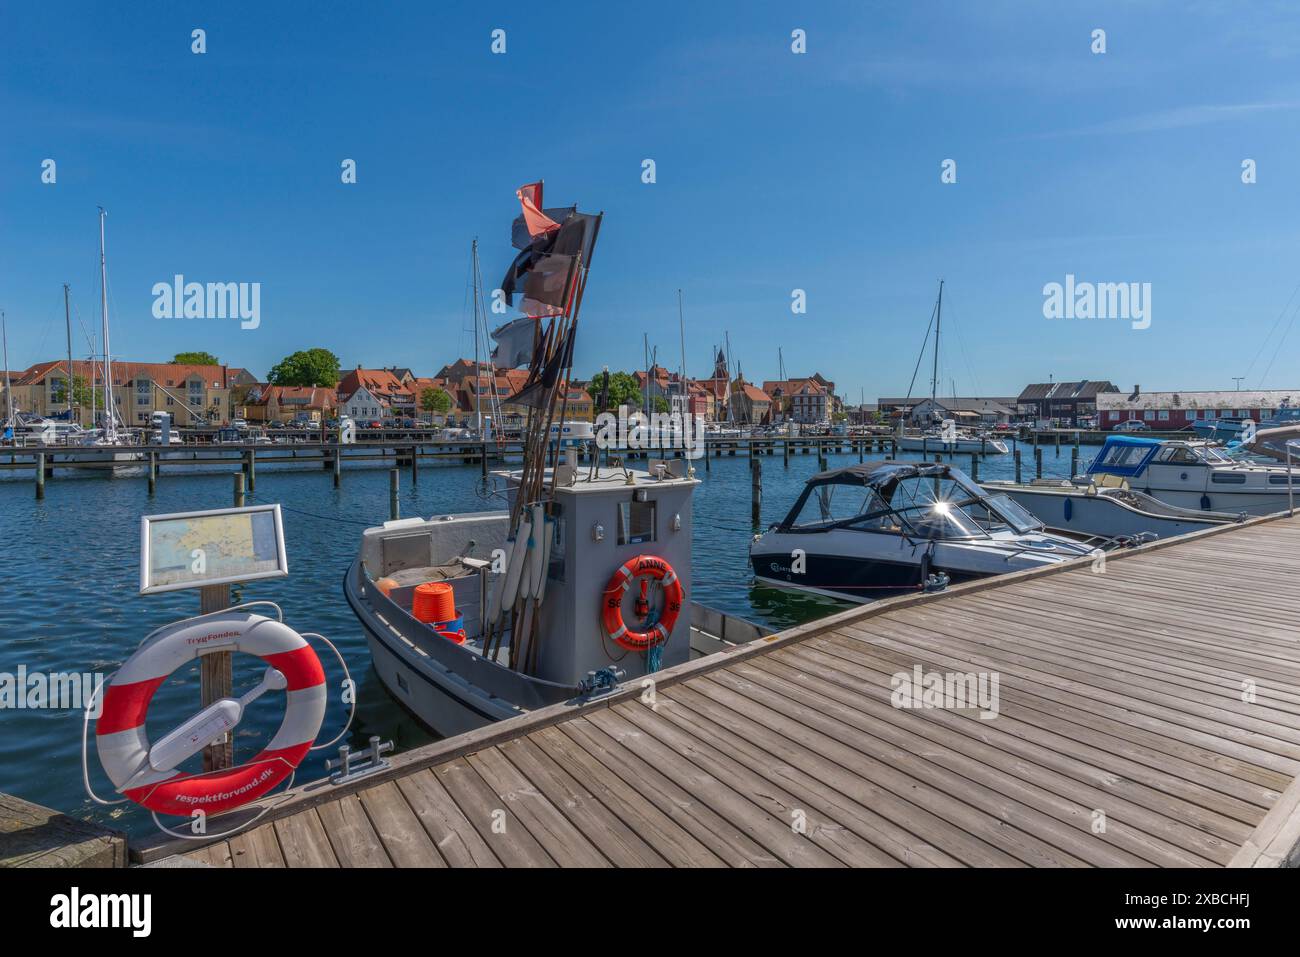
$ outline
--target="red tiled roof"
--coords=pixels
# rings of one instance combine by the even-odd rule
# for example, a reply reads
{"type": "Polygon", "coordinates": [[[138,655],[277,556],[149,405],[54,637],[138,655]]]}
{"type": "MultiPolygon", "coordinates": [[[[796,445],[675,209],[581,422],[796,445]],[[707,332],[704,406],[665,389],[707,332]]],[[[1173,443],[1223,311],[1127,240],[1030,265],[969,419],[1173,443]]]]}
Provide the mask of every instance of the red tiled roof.
{"type": "MultiPolygon", "coordinates": [[[[148,363],[125,360],[113,360],[114,385],[129,385],[138,378],[145,378],[164,387],[177,387],[197,375],[203,379],[207,388],[224,388],[223,366],[162,363],[148,363]]],[[[13,385],[29,385],[42,383],[49,374],[66,375],[68,363],[66,359],[38,363],[28,368],[14,381],[13,385]]],[[[89,362],[85,360],[73,360],[71,373],[92,382],[92,376],[101,376],[102,364],[89,362]]]]}

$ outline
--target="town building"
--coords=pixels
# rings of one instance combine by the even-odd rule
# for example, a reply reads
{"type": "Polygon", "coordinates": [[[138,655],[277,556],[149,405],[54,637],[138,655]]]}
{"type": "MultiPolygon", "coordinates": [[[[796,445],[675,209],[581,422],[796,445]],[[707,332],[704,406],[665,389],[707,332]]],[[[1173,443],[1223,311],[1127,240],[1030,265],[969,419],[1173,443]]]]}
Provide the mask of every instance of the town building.
{"type": "Polygon", "coordinates": [[[766,380],[761,387],[771,401],[771,415],[773,423],[788,420],[802,424],[815,425],[827,425],[844,411],[843,401],[835,394],[835,382],[826,379],[818,372],[809,377],[800,377],[781,380],[766,380]]]}
{"type": "Polygon", "coordinates": [[[770,422],[772,403],[768,395],[760,388],[738,377],[731,385],[731,421],[740,424],[755,425],[770,422]]]}
{"type": "MultiPolygon", "coordinates": [[[[232,417],[231,393],[255,380],[246,370],[227,366],[140,362],[121,360],[112,362],[113,380],[111,391],[120,426],[147,427],[154,411],[171,413],[175,426],[184,427],[218,424],[232,417]]],[[[21,372],[9,372],[15,410],[47,416],[63,415],[67,410],[68,362],[64,359],[38,363],[21,372]]],[[[74,417],[84,428],[97,427],[104,406],[103,364],[74,359],[72,366],[74,417]]],[[[0,408],[7,410],[7,397],[0,397],[0,408]]],[[[0,393],[4,382],[0,377],[0,393]]]]}
{"type": "Polygon", "coordinates": [[[1300,390],[1143,392],[1136,385],[1132,392],[1100,393],[1097,398],[1100,430],[1109,430],[1124,422],[1135,420],[1143,422],[1152,430],[1179,430],[1190,428],[1195,422],[1228,418],[1251,419],[1258,423],[1282,409],[1300,406],[1300,390]]]}
{"type": "Polygon", "coordinates": [[[1082,381],[1037,383],[1025,387],[1015,401],[1014,405],[1020,418],[1030,421],[1056,420],[1063,425],[1079,425],[1081,419],[1092,419],[1098,411],[1097,397],[1101,394],[1119,392],[1118,388],[1107,380],[1084,380],[1082,381]]]}
{"type": "Polygon", "coordinates": [[[244,417],[248,422],[265,424],[273,422],[307,424],[315,426],[334,418],[337,413],[338,401],[335,389],[323,387],[310,387],[266,385],[252,393],[243,407],[244,417]]]}

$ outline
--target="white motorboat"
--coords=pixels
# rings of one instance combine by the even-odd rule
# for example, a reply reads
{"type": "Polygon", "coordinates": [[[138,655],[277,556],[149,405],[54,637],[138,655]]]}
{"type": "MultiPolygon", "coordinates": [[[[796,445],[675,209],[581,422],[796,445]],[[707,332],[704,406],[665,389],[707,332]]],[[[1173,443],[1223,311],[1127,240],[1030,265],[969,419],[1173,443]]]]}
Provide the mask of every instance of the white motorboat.
{"type": "Polygon", "coordinates": [[[1093,553],[1088,544],[1045,531],[1044,524],[1004,494],[987,494],[958,469],[946,464],[886,461],[849,466],[813,475],[785,519],[754,539],[749,550],[754,573],[761,582],[861,602],[902,590],[930,588],[1067,561],[1093,553]]]}
{"type": "Polygon", "coordinates": [[[1005,442],[997,437],[975,436],[959,432],[945,434],[940,430],[934,430],[921,433],[906,433],[895,440],[900,451],[917,452],[924,454],[953,454],[958,453],[1007,454],[1009,450],[1005,442]]]}
{"type": "Polygon", "coordinates": [[[1205,512],[1211,511],[1257,515],[1271,514],[1287,508],[1293,492],[1300,493],[1300,476],[1294,476],[1285,465],[1262,464],[1234,459],[1212,444],[1193,440],[1157,440],[1128,435],[1111,435],[1086,471],[1087,478],[1097,484],[1122,478],[1129,487],[1168,505],[1205,512]]]}
{"type": "Polygon", "coordinates": [[[1013,481],[986,481],[981,484],[989,494],[1004,494],[1045,523],[1049,530],[1066,534],[1133,539],[1149,536],[1164,538],[1243,521],[1246,514],[1195,510],[1170,505],[1130,487],[1126,479],[1103,477],[1102,482],[1081,483],[1066,479],[1037,479],[1030,483],[1017,483],[1013,481]]]}

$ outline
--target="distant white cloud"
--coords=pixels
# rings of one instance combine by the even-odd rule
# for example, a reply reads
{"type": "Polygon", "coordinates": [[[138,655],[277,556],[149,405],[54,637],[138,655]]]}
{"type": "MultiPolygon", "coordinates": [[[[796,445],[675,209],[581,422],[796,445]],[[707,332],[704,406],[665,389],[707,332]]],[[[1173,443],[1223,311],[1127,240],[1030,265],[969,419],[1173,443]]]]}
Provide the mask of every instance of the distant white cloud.
{"type": "Polygon", "coordinates": [[[1300,100],[1278,100],[1266,102],[1230,104],[1201,104],[1118,118],[1091,125],[1039,134],[1033,138],[1045,138],[1093,135],[1122,135],[1155,132],[1193,127],[1251,117],[1257,115],[1300,110],[1300,100]]]}

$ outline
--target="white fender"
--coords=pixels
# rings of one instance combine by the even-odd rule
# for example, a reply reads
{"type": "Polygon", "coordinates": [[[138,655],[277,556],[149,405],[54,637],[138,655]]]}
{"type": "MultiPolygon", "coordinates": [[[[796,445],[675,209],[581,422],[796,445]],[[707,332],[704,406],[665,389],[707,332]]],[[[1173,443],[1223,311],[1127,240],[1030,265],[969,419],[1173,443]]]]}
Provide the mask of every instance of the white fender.
{"type": "Polygon", "coordinates": [[[502,610],[510,608],[514,605],[519,589],[522,571],[527,549],[527,540],[531,530],[530,524],[526,520],[521,522],[514,544],[509,566],[506,575],[501,601],[502,610]]]}

